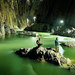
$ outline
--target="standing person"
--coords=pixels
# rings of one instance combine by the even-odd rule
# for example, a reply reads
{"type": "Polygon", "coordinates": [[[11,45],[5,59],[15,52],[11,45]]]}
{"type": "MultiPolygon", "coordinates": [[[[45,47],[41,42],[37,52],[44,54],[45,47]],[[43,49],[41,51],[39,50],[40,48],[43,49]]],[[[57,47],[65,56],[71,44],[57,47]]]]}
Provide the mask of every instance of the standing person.
{"type": "Polygon", "coordinates": [[[39,48],[42,44],[40,42],[40,37],[36,42],[36,43],[38,46],[39,48]]]}
{"type": "Polygon", "coordinates": [[[55,42],[56,52],[59,52],[59,44],[57,36],[55,42]]]}

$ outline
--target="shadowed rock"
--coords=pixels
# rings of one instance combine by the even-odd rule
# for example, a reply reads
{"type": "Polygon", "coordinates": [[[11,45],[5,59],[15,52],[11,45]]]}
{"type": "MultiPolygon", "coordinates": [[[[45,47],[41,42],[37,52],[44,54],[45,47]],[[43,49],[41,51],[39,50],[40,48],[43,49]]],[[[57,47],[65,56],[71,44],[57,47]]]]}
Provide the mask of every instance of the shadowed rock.
{"type": "Polygon", "coordinates": [[[43,59],[47,62],[57,65],[61,65],[60,66],[69,70],[75,70],[75,65],[71,65],[71,60],[68,58],[66,58],[62,56],[61,55],[58,51],[58,53],[52,48],[46,48],[35,46],[37,47],[31,48],[33,49],[27,48],[22,48],[15,52],[16,54],[22,57],[27,58],[25,57],[35,60],[43,61],[41,60],[43,59]]]}
{"type": "Polygon", "coordinates": [[[69,47],[75,48],[75,41],[61,41],[61,43],[60,41],[61,45],[63,45],[69,47]]]}

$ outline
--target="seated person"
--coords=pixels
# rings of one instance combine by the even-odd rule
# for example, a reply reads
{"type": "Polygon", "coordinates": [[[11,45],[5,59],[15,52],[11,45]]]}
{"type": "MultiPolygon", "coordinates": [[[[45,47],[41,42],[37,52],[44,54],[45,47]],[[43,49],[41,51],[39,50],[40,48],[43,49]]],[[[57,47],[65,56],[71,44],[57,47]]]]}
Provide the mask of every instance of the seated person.
{"type": "Polygon", "coordinates": [[[42,44],[40,42],[40,37],[36,42],[36,43],[38,46],[39,48],[42,44]]]}

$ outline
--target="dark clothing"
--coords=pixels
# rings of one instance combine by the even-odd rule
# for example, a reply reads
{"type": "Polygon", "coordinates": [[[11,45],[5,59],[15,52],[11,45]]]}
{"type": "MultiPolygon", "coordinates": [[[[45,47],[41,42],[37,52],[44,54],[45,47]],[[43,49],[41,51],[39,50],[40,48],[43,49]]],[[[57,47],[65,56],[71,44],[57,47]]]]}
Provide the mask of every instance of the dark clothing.
{"type": "Polygon", "coordinates": [[[55,40],[55,46],[58,46],[59,45],[58,40],[55,40]]]}
{"type": "Polygon", "coordinates": [[[57,38],[55,41],[56,52],[59,52],[59,44],[57,38]]]}
{"type": "Polygon", "coordinates": [[[39,47],[43,44],[38,44],[38,48],[39,47]]]}

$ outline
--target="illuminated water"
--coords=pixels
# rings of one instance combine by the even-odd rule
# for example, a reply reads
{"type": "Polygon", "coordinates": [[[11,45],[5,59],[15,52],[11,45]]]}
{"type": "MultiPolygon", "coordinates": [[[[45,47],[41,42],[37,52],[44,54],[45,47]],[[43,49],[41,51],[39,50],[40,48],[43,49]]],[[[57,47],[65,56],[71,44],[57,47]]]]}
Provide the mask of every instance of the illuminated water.
{"type": "MultiPolygon", "coordinates": [[[[37,38],[33,37],[28,37],[16,36],[12,36],[14,37],[3,39],[5,40],[0,39],[0,75],[75,75],[75,71],[69,71],[61,68],[61,67],[53,65],[53,64],[46,63],[42,63],[35,61],[27,59],[25,59],[21,58],[13,53],[13,51],[14,51],[20,48],[31,48],[36,46],[36,42],[37,38]]],[[[41,42],[43,43],[43,47],[54,47],[54,41],[56,36],[53,37],[49,35],[44,35],[43,33],[43,36],[41,38],[41,42]]],[[[63,50],[61,52],[65,57],[69,57],[69,58],[74,60],[75,58],[75,48],[61,47],[62,48],[60,49],[64,49],[64,53],[63,50]]]]}

